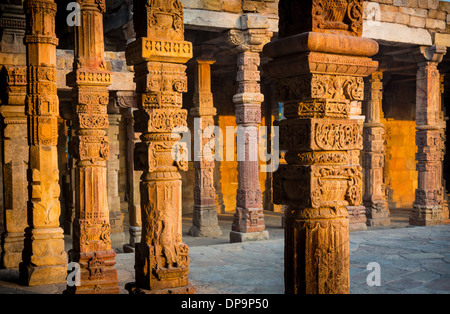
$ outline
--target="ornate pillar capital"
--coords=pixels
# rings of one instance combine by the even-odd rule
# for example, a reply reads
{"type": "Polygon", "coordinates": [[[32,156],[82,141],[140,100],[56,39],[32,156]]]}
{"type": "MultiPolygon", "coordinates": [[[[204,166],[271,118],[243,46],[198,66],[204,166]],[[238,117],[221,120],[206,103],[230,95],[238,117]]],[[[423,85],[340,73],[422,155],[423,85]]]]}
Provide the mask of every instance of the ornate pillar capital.
{"type": "Polygon", "coordinates": [[[262,51],[264,46],[271,40],[273,33],[266,29],[249,29],[243,30],[233,29],[227,32],[227,36],[225,39],[228,45],[236,49],[241,52],[253,52],[258,53],[262,51]]]}
{"type": "Polygon", "coordinates": [[[360,206],[362,201],[362,168],[355,160],[362,147],[363,124],[352,115],[359,106],[353,106],[364,99],[364,77],[374,72],[378,65],[369,58],[378,52],[378,44],[372,40],[362,38],[362,0],[308,0],[304,1],[279,0],[279,39],[265,46],[265,54],[273,59],[265,67],[276,82],[276,100],[284,104],[286,119],[279,122],[280,150],[286,150],[286,164],[282,164],[274,175],[274,201],[278,204],[287,205],[285,215],[285,289],[288,294],[319,294],[350,293],[348,236],[349,226],[347,206],[360,206]]]}
{"type": "Polygon", "coordinates": [[[446,54],[448,49],[444,46],[434,45],[435,46],[426,47],[428,46],[423,46],[419,47],[421,56],[424,58],[423,62],[429,62],[438,63],[442,62],[443,58],[446,54]]]}

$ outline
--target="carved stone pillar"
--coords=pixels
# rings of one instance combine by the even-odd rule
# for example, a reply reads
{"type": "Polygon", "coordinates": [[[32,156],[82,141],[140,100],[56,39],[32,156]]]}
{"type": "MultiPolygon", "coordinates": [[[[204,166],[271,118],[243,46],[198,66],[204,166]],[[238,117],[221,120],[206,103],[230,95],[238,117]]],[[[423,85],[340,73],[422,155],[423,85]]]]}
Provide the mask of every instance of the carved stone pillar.
{"type": "Polygon", "coordinates": [[[364,103],[364,112],[366,116],[366,120],[364,124],[364,152],[363,159],[365,186],[365,192],[363,197],[363,201],[367,212],[367,226],[386,226],[390,224],[388,203],[386,197],[384,182],[385,141],[385,125],[381,123],[382,113],[383,83],[383,72],[377,70],[367,81],[368,85],[367,87],[366,100],[364,103]]]}
{"type": "Polygon", "coordinates": [[[238,154],[238,173],[237,206],[230,236],[230,242],[239,242],[268,239],[269,235],[265,228],[262,201],[262,195],[259,185],[259,126],[261,122],[261,104],[264,100],[264,96],[260,90],[260,73],[259,69],[260,63],[260,54],[265,44],[270,41],[272,34],[268,29],[267,18],[260,16],[256,20],[255,15],[251,14],[240,17],[244,30],[231,30],[228,39],[229,44],[236,47],[238,51],[238,72],[237,76],[238,92],[232,99],[235,105],[236,121],[238,128],[237,140],[238,154]]]}
{"type": "Polygon", "coordinates": [[[26,54],[26,47],[23,43],[25,32],[26,24],[23,7],[22,0],[7,0],[0,3],[0,53],[9,54],[2,62],[18,65],[17,60],[18,54],[26,54]]]}
{"type": "Polygon", "coordinates": [[[141,132],[141,142],[136,144],[135,153],[135,169],[143,171],[140,184],[142,224],[142,240],[136,247],[136,283],[130,283],[125,287],[132,293],[192,293],[196,290],[188,281],[189,267],[188,246],[182,243],[182,220],[181,179],[180,170],[187,170],[187,159],[176,156],[185,154],[181,149],[177,150],[173,147],[182,137],[172,133],[175,127],[186,126],[187,111],[182,109],[182,93],[187,91],[186,63],[192,56],[192,44],[184,40],[184,16],[182,3],[178,0],[158,1],[136,1],[134,3],[134,22],[137,40],[128,45],[126,51],[127,63],[134,66],[138,109],[135,113],[135,132],[141,132]]]}
{"type": "Polygon", "coordinates": [[[25,104],[27,84],[27,70],[26,66],[5,66],[2,75],[2,80],[6,84],[2,88],[3,104],[0,108],[0,114],[2,115],[4,124],[2,144],[3,148],[3,179],[4,193],[5,225],[6,229],[2,236],[1,242],[2,246],[1,266],[5,268],[18,268],[19,264],[22,260],[22,251],[24,247],[24,231],[28,227],[27,216],[28,188],[27,174],[29,157],[27,118],[25,114],[25,104]]]}
{"type": "Polygon", "coordinates": [[[421,47],[421,52],[423,56],[423,62],[418,64],[416,99],[416,143],[418,147],[418,153],[416,154],[418,177],[418,188],[415,194],[415,201],[413,205],[413,209],[410,215],[410,224],[422,226],[435,225],[443,223],[443,206],[444,198],[443,163],[445,148],[445,129],[446,125],[442,108],[440,75],[437,67],[446,53],[446,48],[439,46],[434,46],[430,47],[421,47]]]}
{"type": "Polygon", "coordinates": [[[116,254],[111,248],[109,213],[108,210],[106,162],[109,156],[109,145],[107,136],[108,124],[107,106],[109,102],[109,94],[107,88],[111,83],[111,73],[107,71],[104,59],[103,28],[103,14],[105,10],[105,1],[91,0],[79,1],[81,9],[81,17],[80,26],[75,28],[74,70],[67,75],[67,85],[73,87],[73,94],[75,117],[74,157],[76,161],[75,170],[76,185],[75,216],[73,227],[73,248],[69,253],[69,260],[80,264],[81,286],[67,287],[66,292],[79,294],[110,293],[119,293],[115,258],[116,254]]]}
{"type": "Polygon", "coordinates": [[[119,191],[120,149],[119,135],[120,127],[120,123],[122,119],[119,107],[115,106],[115,101],[111,101],[108,107],[108,116],[109,126],[107,131],[107,135],[109,143],[109,158],[106,163],[107,175],[107,189],[109,213],[109,219],[111,227],[111,245],[114,247],[120,247],[124,245],[125,241],[125,236],[123,226],[124,215],[121,210],[121,200],[119,195],[119,191]]]}
{"type": "MultiPolygon", "coordinates": [[[[442,212],[443,218],[443,223],[446,224],[450,224],[449,199],[449,192],[446,187],[447,187],[446,180],[444,179],[443,185],[444,191],[442,207],[443,206],[442,212]]],[[[449,113],[445,111],[444,95],[445,91],[445,75],[441,75],[440,78],[440,86],[441,100],[441,104],[443,111],[443,112],[446,116],[443,117],[444,121],[449,121],[449,116],[448,118],[449,113]]],[[[446,127],[444,134],[444,141],[443,145],[445,150],[444,153],[444,161],[443,163],[445,167],[445,154],[447,154],[449,150],[448,151],[447,144],[447,129],[446,127]]],[[[445,173],[446,169],[444,166],[443,172],[445,173]]]]}
{"type": "Polygon", "coordinates": [[[27,58],[28,76],[26,106],[29,129],[28,133],[29,145],[29,183],[28,222],[29,226],[26,230],[23,257],[23,262],[19,265],[21,282],[29,286],[64,282],[67,274],[66,266],[67,256],[64,250],[63,230],[59,227],[60,205],[59,197],[60,193],[57,151],[58,133],[57,123],[59,112],[59,103],[57,95],[56,78],[56,47],[58,43],[55,33],[55,26],[56,4],[51,0],[27,0],[24,4],[27,22],[27,28],[25,40],[27,47],[27,58]]]}
{"type": "Polygon", "coordinates": [[[364,100],[364,77],[374,72],[379,64],[368,58],[378,52],[378,44],[373,40],[362,38],[362,1],[308,1],[280,0],[280,20],[279,39],[265,46],[264,53],[273,59],[266,68],[275,81],[276,100],[284,102],[286,120],[280,122],[280,149],[287,151],[285,157],[287,164],[281,164],[279,169],[274,175],[274,203],[287,205],[285,215],[285,291],[289,294],[322,294],[349,293],[349,224],[346,206],[358,206],[362,200],[362,167],[353,164],[350,152],[362,149],[362,124],[350,117],[351,102],[364,100]]]}
{"type": "Polygon", "coordinates": [[[128,212],[130,240],[128,244],[124,244],[123,249],[125,253],[135,252],[135,245],[141,241],[142,228],[139,187],[140,179],[143,171],[134,171],[134,149],[135,145],[139,140],[140,133],[136,133],[134,129],[134,121],[133,112],[137,110],[137,101],[135,91],[117,91],[115,97],[118,105],[121,109],[122,119],[125,119],[127,144],[126,160],[127,170],[127,190],[128,212]]]}
{"type": "MultiPolygon", "coordinates": [[[[360,202],[352,206],[346,206],[348,214],[349,220],[349,231],[357,231],[366,230],[367,226],[366,207],[362,205],[362,199],[360,199],[360,202]]],[[[363,127],[365,117],[361,115],[362,113],[362,101],[352,101],[350,105],[350,113],[349,118],[354,120],[363,127]]],[[[357,166],[361,166],[361,150],[349,150],[350,161],[349,165],[357,166]]]]}
{"type": "MultiPolygon", "coordinates": [[[[212,47],[201,47],[203,54],[196,59],[196,80],[195,84],[196,88],[194,95],[194,106],[189,113],[202,124],[199,125],[201,131],[200,138],[196,139],[201,142],[200,148],[201,152],[195,152],[196,156],[194,161],[195,175],[194,201],[193,224],[190,229],[189,234],[196,237],[202,236],[213,237],[223,235],[218,223],[217,211],[215,203],[214,173],[215,163],[213,156],[203,156],[204,148],[213,138],[212,130],[206,129],[214,126],[214,117],[217,113],[214,107],[213,95],[211,92],[211,65],[215,63],[213,57],[214,51],[212,47]]],[[[211,151],[212,155],[215,152],[211,151]]]]}

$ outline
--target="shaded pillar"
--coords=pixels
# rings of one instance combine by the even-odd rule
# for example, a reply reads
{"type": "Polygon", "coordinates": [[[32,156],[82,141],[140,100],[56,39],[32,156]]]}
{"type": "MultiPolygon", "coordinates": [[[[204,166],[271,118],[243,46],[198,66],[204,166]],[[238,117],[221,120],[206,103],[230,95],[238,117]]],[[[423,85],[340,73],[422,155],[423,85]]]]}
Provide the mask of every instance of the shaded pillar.
{"type": "Polygon", "coordinates": [[[107,134],[108,124],[107,106],[109,102],[109,94],[107,88],[111,83],[111,73],[106,70],[106,64],[104,60],[103,17],[105,10],[105,1],[91,0],[80,0],[81,16],[80,26],[75,28],[74,70],[67,75],[67,85],[73,87],[73,93],[75,117],[75,133],[73,150],[75,163],[75,216],[73,226],[73,248],[69,253],[69,261],[80,264],[80,286],[67,286],[66,293],[91,294],[119,293],[117,273],[115,266],[116,253],[111,248],[111,229],[109,218],[107,191],[107,175],[106,162],[109,156],[109,146],[107,134]]]}
{"type": "Polygon", "coordinates": [[[195,174],[194,200],[193,223],[190,229],[189,234],[196,237],[214,237],[221,236],[222,232],[218,224],[217,210],[215,201],[214,174],[215,163],[214,156],[214,150],[210,150],[211,156],[203,156],[209,148],[205,145],[214,140],[214,136],[212,128],[214,127],[214,116],[218,113],[214,107],[213,95],[211,92],[211,65],[216,62],[213,58],[214,50],[212,47],[200,47],[202,55],[196,59],[196,68],[194,102],[194,106],[190,112],[195,121],[199,121],[199,130],[194,130],[199,132],[198,136],[195,140],[201,143],[199,152],[194,152],[195,156],[194,164],[195,174]]]}
{"type": "Polygon", "coordinates": [[[29,181],[28,226],[25,235],[25,242],[23,254],[23,261],[20,265],[20,279],[22,283],[30,286],[65,282],[67,257],[64,248],[63,230],[59,227],[60,205],[59,198],[60,194],[58,160],[57,154],[59,103],[57,95],[56,78],[56,47],[58,43],[55,33],[55,25],[56,5],[54,1],[48,0],[28,0],[24,3],[27,25],[25,40],[27,48],[27,58],[28,76],[26,106],[26,113],[28,117],[29,161],[29,181]]]}
{"type": "Polygon", "coordinates": [[[350,117],[351,102],[364,100],[364,78],[377,70],[378,63],[368,58],[378,52],[378,44],[373,40],[362,38],[362,1],[332,3],[324,6],[321,2],[309,1],[280,0],[280,20],[279,39],[265,46],[264,53],[274,59],[267,66],[267,70],[275,81],[276,100],[284,103],[286,120],[280,121],[280,149],[286,151],[285,158],[287,164],[281,164],[279,169],[274,175],[274,203],[287,205],[285,212],[285,293],[290,294],[346,294],[350,292],[349,260],[349,222],[346,206],[358,206],[362,200],[362,167],[353,165],[351,151],[362,150],[362,124],[350,117]],[[319,9],[322,14],[314,15],[319,9]]]}
{"type": "Polygon", "coordinates": [[[142,227],[140,201],[139,185],[142,172],[134,170],[134,149],[135,145],[139,140],[140,133],[135,133],[135,123],[133,114],[137,109],[137,99],[134,91],[118,91],[115,96],[118,105],[121,109],[122,118],[125,120],[126,130],[126,163],[127,167],[126,171],[127,175],[127,179],[126,183],[127,187],[126,197],[128,204],[129,236],[129,243],[123,245],[123,249],[125,253],[135,252],[135,247],[141,240],[142,227]]]}
{"type": "MultiPolygon", "coordinates": [[[[366,230],[367,226],[366,207],[362,203],[362,198],[358,205],[358,201],[354,206],[346,206],[349,218],[349,231],[357,231],[366,230]]],[[[349,119],[355,120],[362,128],[364,123],[364,116],[362,116],[362,101],[352,101],[350,105],[350,114],[349,119]]],[[[349,164],[354,166],[361,167],[361,150],[351,150],[349,152],[350,160],[349,164]]]]}
{"type": "Polygon", "coordinates": [[[367,88],[366,99],[364,103],[364,112],[366,119],[364,126],[364,149],[363,162],[365,186],[365,190],[363,200],[367,213],[367,226],[386,226],[390,224],[388,203],[386,197],[384,181],[385,149],[385,125],[381,122],[382,114],[383,82],[383,72],[377,70],[367,81],[367,88]]]}
{"type": "Polygon", "coordinates": [[[121,210],[121,200],[119,194],[120,147],[119,137],[120,125],[122,118],[120,112],[120,108],[115,105],[115,101],[110,101],[108,108],[108,116],[109,126],[107,131],[107,135],[109,144],[109,158],[106,163],[107,175],[107,189],[109,213],[109,217],[111,228],[111,245],[114,247],[122,247],[125,242],[125,236],[123,226],[124,215],[121,210]]]}
{"type": "Polygon", "coordinates": [[[189,265],[188,246],[182,243],[182,220],[181,177],[179,170],[187,171],[188,161],[182,148],[175,149],[174,145],[181,139],[181,135],[173,133],[175,127],[186,127],[187,111],[182,108],[182,93],[187,91],[186,63],[192,56],[192,44],[184,40],[184,19],[183,6],[178,0],[158,1],[149,2],[135,0],[134,5],[134,22],[137,39],[126,47],[127,65],[134,65],[138,109],[135,113],[135,131],[141,133],[141,142],[135,145],[135,170],[143,171],[140,184],[142,228],[142,238],[140,243],[136,245],[136,283],[128,283],[125,288],[132,293],[193,293],[196,289],[188,283],[189,265]],[[186,158],[178,158],[181,154],[186,158]]]}
{"type": "Polygon", "coordinates": [[[265,44],[270,41],[272,34],[268,29],[267,18],[251,14],[241,16],[241,20],[244,30],[231,30],[227,39],[229,45],[236,47],[238,51],[238,71],[237,75],[238,91],[233,100],[235,106],[236,122],[238,126],[237,133],[238,185],[236,200],[236,210],[230,235],[230,242],[240,242],[269,239],[269,235],[265,228],[262,200],[262,195],[259,185],[259,126],[261,122],[261,103],[265,100],[260,88],[260,54],[265,44]]]}
{"type": "Polygon", "coordinates": [[[0,109],[4,125],[2,143],[3,176],[5,219],[5,231],[1,236],[2,253],[1,258],[1,267],[8,268],[18,268],[19,264],[22,260],[22,251],[24,247],[24,231],[28,227],[27,218],[28,187],[27,174],[29,158],[27,118],[25,114],[25,104],[27,84],[27,70],[26,66],[5,66],[2,75],[2,81],[4,85],[1,92],[3,95],[3,103],[0,109]]]}
{"type": "Polygon", "coordinates": [[[446,53],[446,47],[434,46],[431,47],[420,47],[423,58],[423,62],[418,64],[416,99],[416,144],[418,147],[418,153],[416,154],[418,177],[418,187],[415,193],[415,199],[410,217],[410,224],[422,226],[443,224],[443,207],[445,190],[443,176],[443,164],[445,148],[445,124],[441,98],[441,84],[439,71],[437,67],[446,53]]]}
{"type": "MultiPolygon", "coordinates": [[[[449,192],[447,189],[447,185],[444,174],[443,188],[444,188],[442,216],[443,214],[443,224],[450,224],[449,192]]],[[[448,113],[445,109],[444,97],[445,89],[445,75],[441,75],[440,78],[441,105],[443,110],[444,116],[444,121],[449,121],[448,113]]],[[[447,143],[447,133],[448,131],[445,123],[446,128],[444,134],[444,156],[443,167],[444,165],[443,173],[445,174],[446,169],[448,169],[448,165],[445,165],[445,156],[448,152],[447,143]]]]}

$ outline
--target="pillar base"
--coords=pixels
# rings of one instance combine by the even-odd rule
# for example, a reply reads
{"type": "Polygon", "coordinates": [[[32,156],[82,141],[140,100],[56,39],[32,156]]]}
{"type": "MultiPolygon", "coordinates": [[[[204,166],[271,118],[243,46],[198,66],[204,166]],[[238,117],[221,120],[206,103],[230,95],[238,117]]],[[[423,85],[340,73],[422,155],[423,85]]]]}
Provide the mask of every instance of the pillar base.
{"type": "Polygon", "coordinates": [[[232,243],[245,242],[256,241],[269,240],[269,235],[268,231],[264,230],[266,231],[245,233],[233,231],[230,232],[230,242],[232,243]]]}
{"type": "Polygon", "coordinates": [[[124,246],[123,244],[123,249],[124,253],[134,253],[136,251],[135,247],[130,244],[125,244],[124,246]]]}
{"type": "Polygon", "coordinates": [[[19,279],[22,285],[31,286],[46,285],[53,284],[66,283],[67,271],[67,265],[45,266],[36,266],[26,265],[23,263],[19,264],[20,275],[19,279]]]}
{"type": "Polygon", "coordinates": [[[442,207],[438,205],[436,206],[427,206],[415,205],[410,215],[409,220],[409,225],[420,226],[429,226],[440,225],[444,224],[442,213],[442,207]]]}
{"type": "Polygon", "coordinates": [[[135,282],[131,282],[133,283],[128,283],[125,285],[125,289],[131,294],[139,295],[140,294],[194,294],[196,290],[196,287],[190,284],[186,286],[182,287],[170,288],[158,290],[148,290],[137,287],[135,282]]]}
{"type": "Polygon", "coordinates": [[[125,233],[121,232],[122,233],[111,233],[111,247],[116,248],[121,247],[124,245],[125,241],[125,233]]]}
{"type": "Polygon", "coordinates": [[[189,235],[196,237],[214,237],[221,236],[222,232],[218,224],[218,219],[216,210],[215,205],[194,205],[193,220],[193,224],[190,228],[189,235]]]}
{"type": "Polygon", "coordinates": [[[389,226],[391,222],[389,217],[384,217],[386,218],[368,218],[367,221],[367,226],[371,227],[380,226],[389,226]]]}
{"type": "Polygon", "coordinates": [[[1,250],[1,255],[0,268],[13,269],[17,269],[22,261],[22,253],[24,246],[24,233],[6,233],[2,235],[1,246],[2,252],[1,250]]]}
{"type": "Polygon", "coordinates": [[[365,223],[354,223],[350,222],[349,226],[349,230],[350,232],[355,231],[362,231],[367,230],[367,224],[365,223]]]}
{"type": "Polygon", "coordinates": [[[201,226],[199,227],[195,225],[191,226],[191,227],[189,231],[189,235],[195,237],[219,237],[222,235],[222,231],[218,225],[214,226],[201,226]]]}
{"type": "Polygon", "coordinates": [[[367,226],[366,224],[367,220],[366,215],[366,208],[363,206],[347,206],[347,209],[349,217],[349,231],[358,231],[367,230],[367,226]]]}

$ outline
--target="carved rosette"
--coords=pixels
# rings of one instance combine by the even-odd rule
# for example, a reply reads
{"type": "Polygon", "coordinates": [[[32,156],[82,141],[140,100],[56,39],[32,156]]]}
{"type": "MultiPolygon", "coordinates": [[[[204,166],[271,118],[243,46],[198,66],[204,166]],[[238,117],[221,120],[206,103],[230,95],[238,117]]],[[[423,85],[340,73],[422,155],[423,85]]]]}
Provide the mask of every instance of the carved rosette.
{"type": "Polygon", "coordinates": [[[80,294],[91,293],[119,293],[117,272],[114,266],[116,253],[111,249],[111,229],[108,210],[106,161],[109,157],[109,144],[106,132],[109,126],[107,107],[109,103],[109,93],[107,88],[111,83],[111,73],[105,70],[103,38],[103,24],[104,0],[79,0],[81,7],[81,26],[76,28],[75,35],[75,53],[74,72],[67,74],[67,84],[73,87],[73,99],[75,116],[73,123],[75,134],[71,149],[75,160],[76,186],[75,215],[73,226],[74,233],[73,240],[73,250],[69,251],[70,261],[77,262],[81,265],[81,286],[68,287],[67,292],[80,294]]]}
{"type": "Polygon", "coordinates": [[[48,0],[28,0],[23,4],[26,16],[26,35],[24,41],[27,47],[27,81],[26,114],[28,118],[29,168],[29,196],[28,221],[30,225],[25,231],[25,247],[23,253],[23,262],[19,265],[21,281],[28,285],[35,285],[59,283],[64,282],[67,274],[66,267],[66,254],[64,250],[63,231],[59,226],[60,206],[59,198],[60,194],[58,162],[56,145],[58,140],[57,123],[59,112],[59,103],[57,95],[56,78],[56,46],[58,42],[55,33],[55,25],[56,5],[54,1],[48,0]]]}
{"type": "Polygon", "coordinates": [[[358,207],[362,201],[362,167],[354,162],[355,153],[363,149],[363,126],[355,119],[350,119],[351,107],[364,99],[364,77],[373,73],[379,65],[368,57],[378,52],[377,44],[372,40],[360,38],[362,30],[362,1],[343,0],[329,1],[314,0],[304,1],[280,0],[280,39],[267,45],[264,49],[267,56],[273,59],[265,69],[274,78],[276,100],[284,103],[286,119],[279,122],[280,132],[280,149],[285,151],[286,164],[282,164],[273,176],[274,203],[286,205],[285,219],[285,291],[290,294],[338,294],[349,293],[349,246],[348,242],[349,222],[347,206],[358,207]]]}
{"type": "Polygon", "coordinates": [[[192,44],[184,41],[183,7],[180,1],[174,0],[166,1],[151,0],[134,2],[134,20],[137,40],[129,44],[126,51],[127,65],[134,65],[138,110],[134,112],[135,122],[135,131],[141,133],[141,142],[136,144],[134,154],[135,170],[143,171],[140,184],[142,224],[142,242],[136,245],[136,284],[126,286],[130,293],[191,293],[196,290],[188,283],[188,247],[182,243],[181,226],[181,177],[179,171],[187,171],[186,147],[175,145],[182,137],[172,133],[175,127],[186,127],[187,111],[182,108],[182,94],[187,91],[186,63],[192,56],[192,44]]]}

